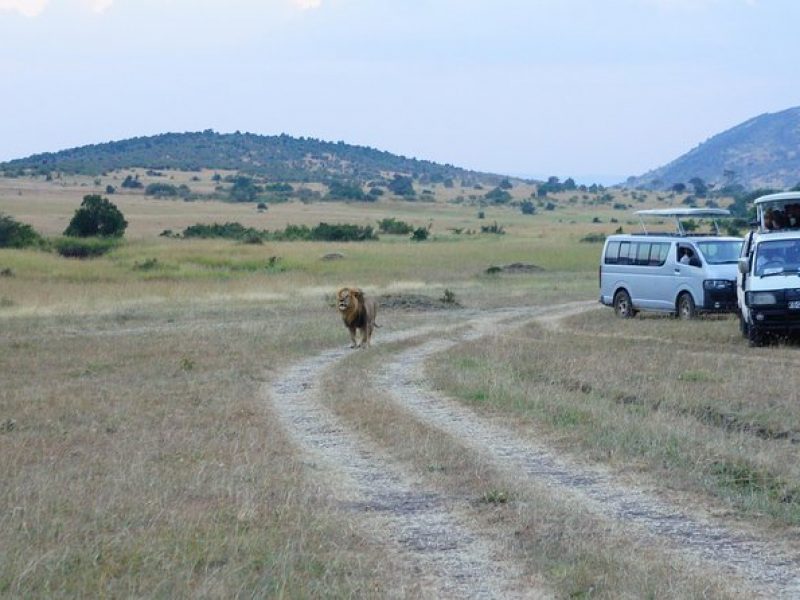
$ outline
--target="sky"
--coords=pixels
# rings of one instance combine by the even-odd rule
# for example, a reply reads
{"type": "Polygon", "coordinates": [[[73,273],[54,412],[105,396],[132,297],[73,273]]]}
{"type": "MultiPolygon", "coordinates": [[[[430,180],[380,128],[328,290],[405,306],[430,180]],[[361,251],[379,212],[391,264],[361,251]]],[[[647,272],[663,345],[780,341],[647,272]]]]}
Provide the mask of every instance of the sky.
{"type": "Polygon", "coordinates": [[[301,136],[368,146],[398,154],[488,172],[530,177],[573,177],[580,183],[615,183],[668,163],[714,135],[755,116],[800,105],[800,34],[800,1],[779,0],[0,0],[0,161],[84,145],[162,133],[206,130],[301,136]]]}

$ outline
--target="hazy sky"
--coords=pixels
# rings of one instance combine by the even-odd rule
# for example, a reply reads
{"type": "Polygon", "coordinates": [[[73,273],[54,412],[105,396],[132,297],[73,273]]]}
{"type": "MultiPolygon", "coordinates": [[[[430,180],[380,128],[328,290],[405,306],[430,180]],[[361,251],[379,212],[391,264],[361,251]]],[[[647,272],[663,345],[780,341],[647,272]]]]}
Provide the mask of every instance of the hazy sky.
{"type": "Polygon", "coordinates": [[[711,136],[752,117],[800,105],[800,1],[783,0],[0,0],[0,160],[137,136],[207,129],[304,136],[369,146],[403,155],[505,174],[574,176],[580,181],[609,183],[663,165],[711,136]]]}

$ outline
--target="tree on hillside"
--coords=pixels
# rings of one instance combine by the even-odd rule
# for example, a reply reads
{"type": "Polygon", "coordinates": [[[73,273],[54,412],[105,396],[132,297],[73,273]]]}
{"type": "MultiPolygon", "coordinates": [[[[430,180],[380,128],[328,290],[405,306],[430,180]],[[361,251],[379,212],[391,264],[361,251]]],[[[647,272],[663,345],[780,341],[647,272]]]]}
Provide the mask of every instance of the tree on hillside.
{"type": "Polygon", "coordinates": [[[251,178],[240,175],[233,178],[233,184],[229,192],[231,199],[238,202],[251,202],[255,200],[259,194],[263,192],[263,188],[255,184],[251,178]]]}
{"type": "Polygon", "coordinates": [[[78,208],[64,233],[65,236],[76,237],[89,237],[93,236],[114,237],[122,237],[128,224],[120,210],[106,198],[96,195],[88,195],[84,197],[80,208],[78,208]]]}
{"type": "Polygon", "coordinates": [[[705,198],[709,189],[707,184],[699,177],[694,177],[689,180],[689,183],[693,186],[695,194],[693,194],[699,198],[705,198]]]}
{"type": "Polygon", "coordinates": [[[139,180],[138,173],[135,177],[129,174],[122,182],[121,187],[131,189],[139,189],[144,187],[142,183],[139,180]]]}
{"type": "Polygon", "coordinates": [[[413,186],[413,181],[411,177],[395,174],[392,180],[388,183],[388,187],[391,192],[398,196],[411,197],[415,195],[415,192],[413,186]]]}
{"type": "Polygon", "coordinates": [[[511,194],[507,190],[502,189],[498,186],[493,189],[485,194],[486,201],[496,204],[504,204],[510,201],[512,198],[511,194]]]}

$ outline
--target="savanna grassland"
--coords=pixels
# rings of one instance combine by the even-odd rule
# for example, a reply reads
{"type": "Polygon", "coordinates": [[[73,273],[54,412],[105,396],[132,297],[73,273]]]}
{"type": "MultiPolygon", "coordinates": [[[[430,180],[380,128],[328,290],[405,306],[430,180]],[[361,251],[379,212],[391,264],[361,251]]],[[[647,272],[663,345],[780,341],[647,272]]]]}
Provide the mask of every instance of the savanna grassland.
{"type": "MultiPolygon", "coordinates": [[[[123,244],[100,258],[78,261],[40,250],[0,249],[0,594],[9,597],[530,597],[627,598],[792,596],[790,572],[800,550],[800,475],[796,459],[800,428],[795,372],[800,358],[792,341],[750,350],[731,316],[685,321],[644,316],[622,322],[596,303],[599,244],[579,241],[587,235],[634,229],[631,209],[669,206],[669,199],[616,193],[610,202],[580,192],[560,194],[528,216],[516,206],[479,206],[473,190],[432,186],[432,200],[412,202],[388,198],[372,203],[284,202],[259,212],[253,203],[154,199],[135,192],[109,195],[130,223],[123,244]],[[620,493],[644,495],[762,550],[765,564],[742,568],[722,551],[717,557],[619,515],[606,513],[576,485],[558,485],[510,466],[493,448],[500,431],[509,436],[507,453],[542,445],[573,469],[601,472],[620,493]],[[231,222],[275,231],[289,224],[348,223],[371,225],[391,216],[431,231],[426,242],[389,234],[371,242],[268,242],[257,244],[160,236],[198,223],[231,222]],[[355,353],[332,303],[337,286],[357,284],[382,301],[373,348],[355,353]],[[444,416],[425,418],[427,390],[446,407],[444,416]],[[463,435],[438,420],[484,428],[487,437],[463,435]],[[448,541],[438,545],[424,534],[432,522],[448,541]],[[384,473],[391,474],[385,493],[371,497],[384,473]],[[481,233],[481,227],[496,222],[505,234],[481,233]],[[503,270],[516,262],[529,268],[503,270]]],[[[101,193],[109,181],[72,177],[59,180],[0,178],[0,210],[49,237],[61,234],[84,194],[101,193]]],[[[210,173],[172,173],[169,180],[211,190],[210,173]]],[[[529,199],[533,189],[521,183],[512,190],[516,200],[529,199]]]]}

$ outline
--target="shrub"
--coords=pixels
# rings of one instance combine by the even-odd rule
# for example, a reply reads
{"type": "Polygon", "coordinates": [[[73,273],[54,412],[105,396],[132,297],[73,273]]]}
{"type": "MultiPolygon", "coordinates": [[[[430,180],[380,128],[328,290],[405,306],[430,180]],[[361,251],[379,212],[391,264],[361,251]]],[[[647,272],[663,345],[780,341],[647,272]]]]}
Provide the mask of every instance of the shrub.
{"type": "Polygon", "coordinates": [[[411,177],[395,174],[392,179],[387,185],[389,190],[396,195],[404,197],[412,197],[416,195],[413,187],[413,180],[411,177]]]}
{"type": "Polygon", "coordinates": [[[429,233],[428,229],[423,227],[419,227],[414,230],[410,238],[414,241],[424,241],[428,239],[429,233]]]}
{"type": "Polygon", "coordinates": [[[251,178],[244,176],[238,176],[233,179],[233,184],[229,191],[229,195],[232,200],[238,202],[250,202],[256,200],[258,194],[263,193],[263,188],[255,184],[251,178]]]}
{"type": "Polygon", "coordinates": [[[410,233],[414,230],[413,226],[403,221],[400,221],[394,218],[384,218],[378,222],[378,226],[381,233],[392,234],[406,235],[410,233]]]}
{"type": "Polygon", "coordinates": [[[349,224],[340,224],[330,225],[326,223],[321,223],[311,230],[311,239],[318,241],[357,241],[376,240],[377,238],[371,226],[362,227],[357,225],[349,224]]]}
{"type": "Polygon", "coordinates": [[[184,228],[183,235],[184,238],[221,238],[238,240],[254,233],[258,235],[261,233],[254,229],[245,227],[237,222],[228,222],[224,224],[219,224],[215,223],[210,225],[204,224],[198,224],[184,228]]]}
{"type": "Polygon", "coordinates": [[[166,183],[150,183],[145,189],[145,195],[164,197],[164,196],[171,197],[178,196],[178,189],[176,186],[166,183]]]}
{"type": "Polygon", "coordinates": [[[0,213],[0,248],[23,248],[33,246],[39,246],[43,244],[43,240],[39,234],[29,225],[17,222],[10,216],[0,213]]]}
{"type": "Polygon", "coordinates": [[[231,239],[256,244],[265,240],[284,241],[304,240],[315,241],[362,241],[378,239],[371,226],[362,227],[354,224],[333,224],[321,223],[313,228],[302,225],[287,225],[283,231],[272,232],[245,227],[237,222],[230,222],[223,224],[199,224],[188,227],[183,231],[183,238],[220,238],[231,239]]]}
{"type": "Polygon", "coordinates": [[[329,183],[329,192],[327,198],[331,200],[345,200],[368,201],[374,201],[376,197],[365,194],[363,190],[359,184],[334,180],[329,183]]]}
{"type": "Polygon", "coordinates": [[[103,255],[115,248],[118,244],[117,239],[113,238],[87,237],[83,238],[67,237],[59,238],[54,241],[54,247],[61,256],[69,258],[91,258],[103,255]]]}
{"type": "Polygon", "coordinates": [[[535,205],[530,201],[526,200],[521,203],[521,210],[522,214],[527,215],[531,215],[535,214],[535,205]]]}
{"type": "Polygon", "coordinates": [[[510,201],[512,197],[509,192],[499,187],[495,187],[495,188],[485,194],[485,199],[489,202],[496,204],[504,204],[510,201]]]}
{"type": "Polygon", "coordinates": [[[123,188],[134,189],[139,189],[144,187],[142,183],[139,180],[137,174],[135,177],[131,175],[127,175],[123,181],[121,185],[123,188]]]}
{"type": "Polygon", "coordinates": [[[95,236],[108,237],[122,237],[128,224],[120,210],[107,199],[97,195],[86,195],[80,207],[75,213],[63,235],[70,237],[91,237],[95,236]]]}

